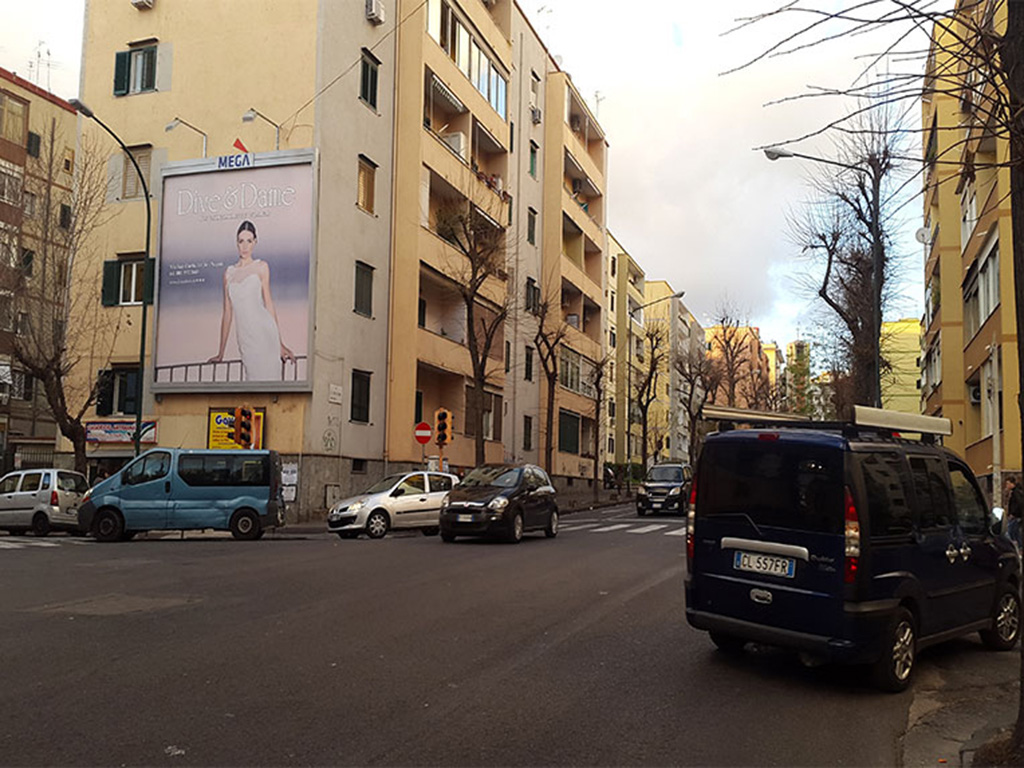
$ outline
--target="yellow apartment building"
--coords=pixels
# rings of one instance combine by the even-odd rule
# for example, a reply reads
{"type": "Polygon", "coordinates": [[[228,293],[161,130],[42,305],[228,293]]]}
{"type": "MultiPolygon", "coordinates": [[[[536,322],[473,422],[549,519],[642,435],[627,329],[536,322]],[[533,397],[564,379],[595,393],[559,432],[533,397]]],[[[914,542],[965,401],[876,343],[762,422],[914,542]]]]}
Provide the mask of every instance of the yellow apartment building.
{"type": "MultiPolygon", "coordinates": [[[[952,420],[953,434],[944,442],[966,458],[975,473],[991,482],[995,470],[1019,472],[1021,467],[1021,438],[1017,407],[1018,391],[1015,308],[1009,192],[1008,143],[987,131],[977,101],[986,97],[981,89],[956,95],[954,89],[962,86],[963,71],[955,49],[964,24],[956,20],[934,26],[922,102],[922,118],[925,131],[923,216],[928,245],[925,273],[926,299],[921,380],[922,411],[928,415],[942,415],[952,420]]],[[[1005,4],[957,2],[958,14],[991,14],[996,31],[1005,26],[1005,4]]]]}
{"type": "Polygon", "coordinates": [[[615,463],[639,462],[641,433],[635,400],[635,389],[645,354],[644,339],[643,312],[641,308],[645,302],[645,288],[646,276],[642,267],[609,232],[608,238],[611,260],[614,265],[616,321],[618,335],[615,351],[616,369],[615,390],[616,394],[615,447],[615,463]]]}
{"type": "Polygon", "coordinates": [[[782,375],[785,365],[785,357],[782,350],[777,343],[773,341],[763,346],[768,363],[767,367],[770,387],[775,390],[780,386],[782,375]]]}
{"type": "Polygon", "coordinates": [[[0,67],[0,471],[26,467],[52,466],[55,425],[41,383],[12,356],[16,341],[32,341],[33,333],[51,327],[45,320],[54,316],[46,310],[66,283],[68,255],[64,235],[69,231],[73,214],[72,201],[76,139],[75,111],[66,101],[7,70],[0,67]]]}
{"type": "Polygon", "coordinates": [[[882,386],[882,408],[913,414],[920,413],[921,399],[918,384],[920,376],[921,340],[921,321],[917,318],[905,318],[901,320],[882,322],[881,353],[890,366],[889,374],[883,377],[882,386]]]}

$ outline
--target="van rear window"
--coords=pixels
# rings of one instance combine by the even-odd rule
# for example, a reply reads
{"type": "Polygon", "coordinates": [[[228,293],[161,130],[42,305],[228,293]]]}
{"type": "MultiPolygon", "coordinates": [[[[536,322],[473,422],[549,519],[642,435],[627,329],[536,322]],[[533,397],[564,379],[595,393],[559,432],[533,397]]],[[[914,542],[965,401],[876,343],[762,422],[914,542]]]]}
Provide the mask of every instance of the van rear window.
{"type": "Polygon", "coordinates": [[[835,448],[797,443],[750,441],[751,442],[710,443],[705,446],[699,485],[700,501],[697,512],[702,516],[743,514],[756,525],[841,534],[843,527],[843,453],[835,448]]]}
{"type": "Polygon", "coordinates": [[[192,486],[265,486],[269,484],[269,461],[265,455],[258,456],[246,455],[240,452],[239,455],[221,454],[195,455],[180,455],[178,462],[178,474],[185,483],[192,486]]]}

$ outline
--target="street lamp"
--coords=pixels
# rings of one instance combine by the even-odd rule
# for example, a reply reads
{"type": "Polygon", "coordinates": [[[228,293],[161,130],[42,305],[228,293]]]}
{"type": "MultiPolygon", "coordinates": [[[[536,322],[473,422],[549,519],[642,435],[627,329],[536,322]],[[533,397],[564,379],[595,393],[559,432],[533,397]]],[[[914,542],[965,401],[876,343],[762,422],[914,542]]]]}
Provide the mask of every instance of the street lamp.
{"type": "MultiPolygon", "coordinates": [[[[137,174],[143,190],[146,207],[146,231],[144,251],[144,276],[150,271],[150,247],[152,216],[150,195],[147,181],[132,153],[118,135],[99,119],[90,108],[78,99],[72,99],[68,102],[83,116],[93,120],[115,140],[130,160],[137,174]]],[[[140,454],[142,430],[142,420],[147,323],[147,303],[144,289],[141,313],[139,363],[139,371],[136,384],[136,423],[133,438],[135,456],[140,454]]]]}
{"type": "Polygon", "coordinates": [[[881,362],[880,343],[882,318],[881,313],[881,283],[884,253],[884,244],[881,230],[880,207],[881,184],[884,173],[883,164],[877,155],[872,154],[865,158],[866,165],[854,165],[830,159],[794,152],[782,147],[764,147],[764,154],[770,161],[794,157],[847,169],[869,176],[871,183],[871,196],[869,201],[871,212],[870,232],[872,261],[872,317],[873,325],[872,396],[874,408],[882,408],[881,387],[881,362]]]}
{"type": "Polygon", "coordinates": [[[165,132],[171,131],[180,125],[182,125],[202,135],[203,139],[203,158],[207,158],[207,134],[193,125],[182,119],[176,116],[172,121],[165,126],[165,132]]]}
{"type": "Polygon", "coordinates": [[[252,122],[258,117],[262,119],[275,127],[276,134],[275,137],[275,149],[279,150],[280,146],[280,125],[267,117],[254,108],[251,108],[242,115],[242,122],[252,122]]]}
{"type": "Polygon", "coordinates": [[[627,375],[626,447],[627,469],[627,491],[631,491],[632,469],[632,387],[631,383],[632,377],[632,352],[634,344],[632,334],[632,323],[634,319],[634,314],[645,308],[669,299],[681,299],[686,291],[679,291],[674,294],[661,297],[628,310],[628,298],[627,303],[628,328],[627,333],[628,346],[627,375]]]}

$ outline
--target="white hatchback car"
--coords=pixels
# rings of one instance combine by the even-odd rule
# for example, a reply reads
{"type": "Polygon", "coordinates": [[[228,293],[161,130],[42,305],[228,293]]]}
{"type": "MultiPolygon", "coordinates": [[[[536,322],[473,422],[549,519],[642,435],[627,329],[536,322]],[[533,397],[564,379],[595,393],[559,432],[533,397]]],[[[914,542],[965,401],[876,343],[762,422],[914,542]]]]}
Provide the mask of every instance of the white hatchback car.
{"type": "Polygon", "coordinates": [[[0,529],[4,529],[13,534],[21,534],[31,529],[36,536],[46,536],[53,528],[78,532],[78,510],[83,494],[90,488],[87,479],[78,472],[52,468],[15,471],[0,478],[0,529]]]}
{"type": "Polygon", "coordinates": [[[458,476],[446,473],[417,471],[391,475],[374,484],[362,494],[340,501],[329,511],[327,524],[329,532],[337,533],[341,538],[354,538],[365,532],[369,538],[381,539],[391,529],[420,528],[425,535],[436,535],[439,531],[439,513],[442,501],[459,481],[458,476]]]}

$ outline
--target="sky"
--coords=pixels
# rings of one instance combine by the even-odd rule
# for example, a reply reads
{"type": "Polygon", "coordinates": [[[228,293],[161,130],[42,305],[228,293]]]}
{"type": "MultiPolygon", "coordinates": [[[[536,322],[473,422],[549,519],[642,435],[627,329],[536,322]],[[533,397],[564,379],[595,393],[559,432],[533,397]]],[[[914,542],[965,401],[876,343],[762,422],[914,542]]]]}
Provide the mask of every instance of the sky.
{"type": "MultiPolygon", "coordinates": [[[[724,299],[761,330],[762,340],[785,343],[811,332],[811,318],[820,305],[796,285],[807,266],[787,232],[786,217],[811,198],[807,182],[815,164],[793,158],[770,163],[756,147],[797,139],[850,110],[850,104],[817,98],[770,106],[768,102],[805,93],[810,86],[847,87],[863,68],[862,55],[881,45],[863,37],[761,62],[733,74],[721,74],[740,65],[794,29],[795,19],[777,19],[735,32],[736,20],[778,6],[781,0],[736,0],[701,4],[666,0],[625,3],[620,0],[520,0],[521,7],[601,123],[610,145],[606,209],[609,229],[645,270],[649,279],[665,279],[685,294],[684,301],[700,321],[709,323],[724,299]]],[[[68,99],[78,94],[84,0],[7,2],[0,37],[0,65],[68,99]]],[[[898,248],[905,259],[906,284],[886,319],[921,316],[923,302],[923,251],[912,236],[921,223],[920,202],[909,203],[898,248]]],[[[801,153],[825,157],[835,156],[829,139],[818,138],[793,145],[801,153]]]]}

